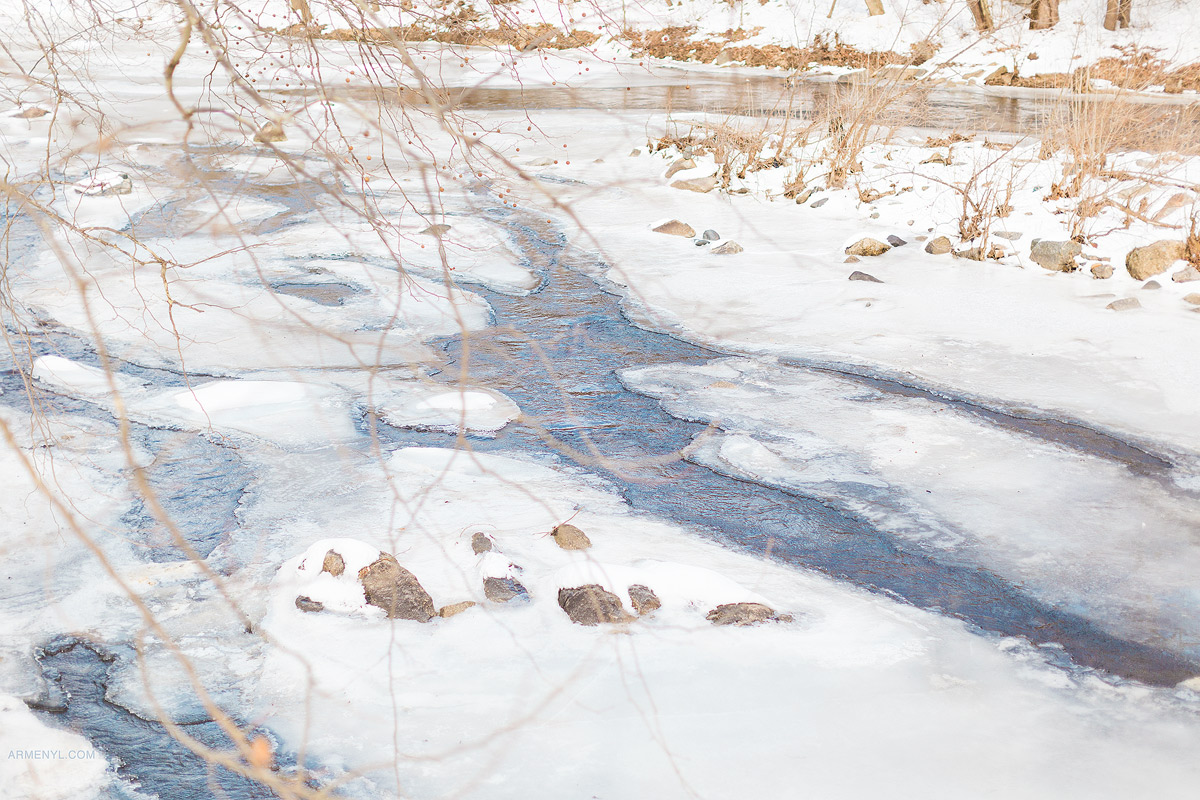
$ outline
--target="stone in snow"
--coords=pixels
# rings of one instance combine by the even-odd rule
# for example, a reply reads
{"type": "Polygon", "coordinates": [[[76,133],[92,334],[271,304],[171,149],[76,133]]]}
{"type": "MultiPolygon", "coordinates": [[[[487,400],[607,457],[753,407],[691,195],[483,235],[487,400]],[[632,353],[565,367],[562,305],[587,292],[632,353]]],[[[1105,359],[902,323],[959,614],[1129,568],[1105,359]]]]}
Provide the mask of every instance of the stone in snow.
{"type": "Polygon", "coordinates": [[[558,604],[575,624],[591,626],[603,623],[622,623],[635,619],[625,611],[618,597],[597,584],[589,584],[584,586],[560,589],[558,593],[558,604]]]}
{"type": "Polygon", "coordinates": [[[633,607],[639,616],[644,616],[652,613],[661,607],[661,601],[653,590],[644,585],[636,584],[628,587],[628,591],[633,607]]]}
{"type": "Polygon", "coordinates": [[[345,572],[345,565],[343,557],[333,549],[329,549],[325,555],[323,560],[321,572],[328,572],[334,577],[339,577],[345,572]]]}
{"type": "Polygon", "coordinates": [[[1183,298],[1185,302],[1195,305],[1200,305],[1200,293],[1192,293],[1187,295],[1183,298]]]}
{"type": "Polygon", "coordinates": [[[698,239],[694,241],[695,246],[702,247],[711,244],[710,240],[704,239],[698,239]]]}
{"type": "Polygon", "coordinates": [[[691,191],[699,193],[705,193],[710,192],[717,187],[719,180],[716,175],[710,176],[676,181],[670,184],[671,188],[691,191]]]}
{"type": "Polygon", "coordinates": [[[38,106],[30,106],[13,114],[13,116],[23,119],[37,119],[50,113],[47,110],[38,106]]]}
{"type": "Polygon", "coordinates": [[[86,196],[102,196],[125,195],[132,193],[132,181],[129,175],[125,173],[120,173],[110,170],[102,170],[75,184],[73,188],[76,193],[86,196]]]}
{"type": "Polygon", "coordinates": [[[714,248],[711,252],[717,255],[722,255],[737,254],[743,252],[743,248],[737,243],[731,240],[728,240],[714,248]]]}
{"type": "Polygon", "coordinates": [[[1141,288],[1144,290],[1154,290],[1162,288],[1161,284],[1154,280],[1150,280],[1145,283],[1141,288]]]}
{"type": "Polygon", "coordinates": [[[1200,280],[1200,271],[1194,266],[1190,266],[1173,274],[1172,279],[1173,282],[1184,283],[1200,280]]]}
{"type": "Polygon", "coordinates": [[[984,261],[984,253],[983,249],[979,247],[975,247],[954,252],[953,255],[958,258],[975,261],[984,261]]]}
{"type": "Polygon", "coordinates": [[[493,543],[490,537],[481,532],[477,532],[472,535],[471,544],[473,553],[477,555],[493,550],[493,543]]]}
{"type": "Polygon", "coordinates": [[[668,168],[664,176],[668,180],[680,171],[696,168],[697,164],[690,158],[682,158],[672,163],[668,168]]]}
{"type": "Polygon", "coordinates": [[[1142,307],[1140,302],[1137,298],[1131,297],[1126,298],[1121,298],[1110,303],[1105,308],[1116,311],[1121,311],[1137,309],[1142,307]]]}
{"type": "Polygon", "coordinates": [[[442,618],[448,618],[461,613],[476,605],[475,601],[462,601],[444,606],[438,610],[437,615],[442,618]]]}
{"type": "Polygon", "coordinates": [[[848,255],[864,257],[873,257],[881,255],[891,249],[890,245],[869,237],[866,237],[846,247],[844,252],[848,255]]]}
{"type": "Polygon", "coordinates": [[[853,271],[849,277],[849,281],[862,281],[880,283],[884,283],[881,280],[867,273],[859,271],[853,271]]]}
{"type": "Polygon", "coordinates": [[[436,612],[431,598],[413,574],[399,564],[392,554],[382,553],[377,560],[359,571],[358,578],[362,584],[367,603],[383,609],[389,618],[412,620],[425,622],[432,618],[436,612]]]}
{"type": "Polygon", "coordinates": [[[296,597],[295,604],[300,611],[312,613],[324,611],[324,604],[309,597],[301,595],[296,597]]]}
{"type": "Polygon", "coordinates": [[[1032,260],[1047,270],[1063,272],[1074,271],[1076,267],[1075,258],[1082,253],[1082,245],[1072,240],[1056,241],[1037,239],[1032,243],[1030,255],[1032,260]]]}
{"type": "Polygon", "coordinates": [[[484,578],[484,595],[490,602],[506,603],[516,599],[528,598],[528,590],[516,579],[509,577],[494,577],[490,576],[484,578]]]}
{"type": "Polygon", "coordinates": [[[928,254],[941,255],[952,253],[953,246],[950,240],[944,236],[940,236],[927,243],[924,249],[928,254]]]}
{"type": "Polygon", "coordinates": [[[678,220],[672,219],[653,228],[653,232],[689,238],[695,237],[695,230],[689,225],[678,220]]]}
{"type": "Polygon", "coordinates": [[[702,234],[702,239],[712,242],[719,241],[721,237],[719,235],[715,230],[710,229],[706,229],[702,234]]]}
{"type": "Polygon", "coordinates": [[[1018,240],[1024,235],[1020,232],[1006,231],[995,231],[991,234],[996,237],[1012,241],[1018,240]]]}
{"type": "Polygon", "coordinates": [[[779,615],[771,608],[763,604],[743,602],[719,605],[707,614],[706,618],[715,625],[722,626],[730,625],[739,626],[747,626],[769,621],[789,622],[793,619],[788,615],[779,615]]]}
{"type": "Polygon", "coordinates": [[[1114,268],[1109,264],[1101,263],[1097,263],[1092,265],[1090,269],[1091,273],[1095,279],[1106,279],[1111,278],[1114,273],[1114,268]]]}
{"type": "Polygon", "coordinates": [[[584,550],[590,548],[592,543],[587,535],[579,528],[568,523],[562,523],[554,528],[551,535],[560,548],[567,550],[584,550]]]}
{"type": "Polygon", "coordinates": [[[263,125],[254,135],[254,141],[260,143],[273,143],[286,141],[287,137],[283,129],[282,125],[274,121],[270,121],[263,125]]]}
{"type": "Polygon", "coordinates": [[[425,234],[439,237],[450,231],[451,226],[447,224],[433,224],[420,231],[420,234],[425,234]]]}
{"type": "Polygon", "coordinates": [[[843,261],[843,263],[858,263],[862,260],[857,256],[847,256],[843,261]]]}
{"type": "Polygon", "coordinates": [[[893,247],[900,247],[906,245],[907,241],[893,234],[887,236],[887,242],[893,247]]]}
{"type": "Polygon", "coordinates": [[[1183,241],[1162,240],[1142,247],[1135,248],[1128,253],[1126,259],[1126,267],[1129,274],[1136,280],[1145,280],[1165,272],[1175,261],[1182,260],[1186,254],[1186,245],[1183,241]]]}
{"type": "Polygon", "coordinates": [[[821,207],[827,203],[829,199],[828,197],[822,197],[813,202],[810,206],[810,208],[816,209],[821,207]]]}

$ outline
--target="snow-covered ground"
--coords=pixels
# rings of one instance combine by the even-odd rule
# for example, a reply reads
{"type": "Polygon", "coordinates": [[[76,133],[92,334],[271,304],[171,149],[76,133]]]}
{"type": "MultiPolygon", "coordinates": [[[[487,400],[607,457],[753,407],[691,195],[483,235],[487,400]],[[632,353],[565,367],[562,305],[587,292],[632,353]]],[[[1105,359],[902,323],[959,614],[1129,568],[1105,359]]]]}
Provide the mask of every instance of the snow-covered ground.
{"type": "MultiPolygon", "coordinates": [[[[176,45],[172,18],[131,13],[136,48],[73,39],[61,53],[89,65],[60,84],[65,91],[96,90],[113,130],[112,150],[69,149],[94,138],[85,114],[7,69],[0,143],[13,185],[32,193],[10,229],[3,281],[7,341],[0,406],[0,552],[8,591],[0,605],[0,739],[5,749],[86,750],[82,739],[50,727],[18,703],[41,692],[32,648],[67,634],[124,652],[138,642],[145,660],[117,659],[108,698],[148,718],[205,719],[204,702],[162,637],[169,635],[215,703],[276,735],[283,754],[306,753],[322,781],[344,780],[346,797],[793,797],[799,785],[815,796],[1190,797],[1197,778],[1200,700],[1194,680],[1159,689],[1067,666],[1046,651],[818,574],[724,548],[683,527],[632,512],[615,486],[561,457],[472,453],[468,438],[420,448],[374,436],[374,425],[500,437],[523,412],[512,399],[445,364],[435,339],[492,325],[489,296],[523,297],[536,314],[540,275],[518,225],[503,222],[512,205],[541,221],[623,296],[631,318],[737,355],[706,365],[624,370],[621,379],[679,416],[716,426],[688,457],[734,477],[787,487],[848,510],[908,546],[989,572],[1106,633],[1196,661],[1200,401],[1191,284],[1171,280],[1185,265],[1173,264],[1147,288],[1123,269],[1128,250],[1159,238],[1179,238],[1194,214],[1194,158],[1124,153],[1083,184],[1083,196],[1120,197],[1142,220],[1111,206],[1080,216],[1078,199],[1044,200],[1073,162],[1018,136],[934,146],[910,132],[865,146],[845,189],[826,188],[820,130],[808,145],[768,147],[784,164],[733,179],[735,193],[686,191],[669,183],[714,174],[714,154],[693,152],[693,167],[665,176],[679,149],[648,153],[647,143],[712,117],[596,109],[459,112],[451,122],[364,100],[364,69],[351,44],[321,43],[319,71],[308,52],[280,47],[254,80],[338,83],[351,91],[286,118],[287,140],[258,147],[247,141],[262,118],[204,117],[195,150],[181,156],[179,114],[161,90],[161,65],[176,45]],[[1172,466],[1136,472],[1116,460],[985,422],[962,407],[866,388],[841,373],[875,374],[1002,412],[1067,419],[1126,440],[1172,466]],[[477,606],[426,622],[388,620],[364,595],[356,573],[385,551],[413,572],[438,609],[472,600],[477,606]],[[611,625],[575,626],[559,606],[559,589],[602,584],[633,614],[628,586],[649,586],[663,603],[654,614],[611,625]],[[984,184],[1008,207],[983,238],[958,240],[962,201],[984,184]],[[1052,272],[1029,260],[1033,239],[1062,240],[1082,224],[1081,271],[1052,272]],[[190,490],[229,504],[228,519],[203,517],[202,559],[187,561],[175,534],[191,536],[190,490]],[[792,619],[744,628],[712,626],[707,612],[736,601],[763,603],[792,619]],[[734,255],[651,229],[671,217],[741,245],[734,255]],[[549,533],[568,517],[593,540],[590,550],[563,550],[549,533]],[[991,261],[925,253],[923,245],[944,234],[957,250],[1001,248],[991,261]],[[845,264],[847,244],[892,235],[906,244],[845,264]],[[202,484],[188,468],[212,449],[237,466],[202,484]],[[183,483],[162,494],[174,531],[138,495],[167,476],[183,483]],[[519,580],[527,596],[499,604],[485,595],[485,578],[519,580]],[[800,205],[783,192],[808,158],[811,193],[800,205]],[[339,578],[315,566],[330,548],[346,556],[339,578]],[[1137,296],[1140,309],[1112,311],[1113,300],[1137,296]],[[1093,279],[1091,264],[1113,266],[1113,277],[1093,279]],[[325,607],[303,612],[298,595],[325,607]],[[856,269],[882,281],[847,280],[856,269]],[[475,553],[479,532],[494,549],[475,553]]],[[[906,47],[952,5],[891,2],[881,19],[844,0],[830,19],[777,3],[627,9],[640,26],[702,19],[702,31],[762,25],[777,42],[799,43],[832,25],[863,48],[906,47]]],[[[447,85],[617,87],[689,80],[691,74],[644,67],[603,41],[597,54],[465,50],[463,61],[422,44],[411,55],[447,85]]],[[[43,763],[10,758],[0,764],[12,797],[129,796],[107,760],[43,763]]],[[[1069,26],[1088,4],[1065,2],[1055,44],[1003,23],[1023,44],[1002,56],[1107,48],[1095,26],[1069,26]]],[[[1120,37],[1182,37],[1195,12],[1169,2],[1120,37]]],[[[203,99],[210,66],[194,43],[175,78],[183,103],[203,99]]],[[[942,29],[949,42],[967,28],[957,16],[942,29]]],[[[11,51],[18,60],[36,50],[27,35],[11,51]]],[[[550,13],[513,2],[503,12],[550,13]]]]}

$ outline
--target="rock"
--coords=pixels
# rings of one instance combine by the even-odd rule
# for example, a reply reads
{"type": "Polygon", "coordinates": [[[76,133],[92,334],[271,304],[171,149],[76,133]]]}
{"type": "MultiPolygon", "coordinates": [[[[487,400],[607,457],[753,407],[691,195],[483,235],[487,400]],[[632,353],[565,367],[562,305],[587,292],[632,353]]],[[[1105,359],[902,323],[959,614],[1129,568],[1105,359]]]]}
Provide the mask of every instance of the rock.
{"type": "Polygon", "coordinates": [[[959,258],[976,261],[984,261],[984,252],[982,248],[977,247],[962,250],[954,252],[953,255],[957,258],[959,258]]]}
{"type": "Polygon", "coordinates": [[[438,610],[437,615],[442,618],[448,618],[461,613],[477,605],[474,601],[464,601],[444,606],[438,610]]]}
{"type": "Polygon", "coordinates": [[[50,113],[46,109],[36,106],[30,106],[14,114],[13,116],[23,119],[35,119],[45,116],[50,113]]]}
{"type": "Polygon", "coordinates": [[[629,153],[630,157],[637,157],[641,155],[641,151],[639,148],[635,148],[629,153]]]}
{"type": "Polygon", "coordinates": [[[1137,309],[1142,307],[1140,302],[1137,298],[1129,297],[1116,300],[1108,304],[1105,308],[1116,311],[1121,311],[1137,309]]]}
{"type": "Polygon", "coordinates": [[[652,589],[644,585],[638,584],[628,586],[628,593],[634,608],[639,616],[644,616],[652,613],[661,607],[661,601],[652,589]]]}
{"type": "Polygon", "coordinates": [[[994,231],[991,236],[993,236],[1011,241],[1018,241],[1024,234],[1020,232],[1004,231],[994,231]]]}
{"type": "Polygon", "coordinates": [[[691,191],[699,193],[706,193],[711,191],[717,187],[719,180],[716,175],[710,176],[676,181],[670,184],[671,188],[691,191]]]}
{"type": "Polygon", "coordinates": [[[703,232],[702,237],[703,239],[712,242],[719,241],[721,238],[717,232],[711,229],[707,229],[703,232]]]}
{"type": "Polygon", "coordinates": [[[1102,263],[1091,264],[1090,272],[1095,279],[1106,279],[1111,278],[1114,273],[1114,269],[1111,265],[1102,263]]]}
{"type": "Polygon", "coordinates": [[[816,209],[821,207],[827,203],[829,199],[828,197],[822,197],[813,202],[810,206],[810,208],[816,209]]]}
{"type": "Polygon", "coordinates": [[[1194,266],[1190,266],[1173,274],[1172,278],[1172,282],[1183,283],[1200,280],[1200,271],[1194,266]]]}
{"type": "Polygon", "coordinates": [[[653,228],[653,232],[690,238],[695,237],[695,231],[691,226],[678,220],[672,219],[653,228]]]}
{"type": "Polygon", "coordinates": [[[528,597],[528,590],[518,581],[513,578],[484,577],[484,595],[490,601],[500,603],[506,603],[515,599],[528,597]]]}
{"type": "Polygon", "coordinates": [[[905,245],[909,242],[893,234],[887,236],[887,242],[893,247],[900,247],[905,245]]]}
{"type": "Polygon", "coordinates": [[[76,193],[87,196],[103,196],[126,195],[131,193],[133,188],[132,181],[129,175],[108,170],[101,170],[75,184],[73,188],[76,193]]]}
{"type": "Polygon", "coordinates": [[[477,532],[472,535],[471,546],[474,554],[477,555],[493,550],[493,543],[490,537],[481,532],[477,532]]]}
{"type": "Polygon", "coordinates": [[[847,256],[843,261],[843,263],[858,263],[862,260],[857,256],[847,256]]]}
{"type": "Polygon", "coordinates": [[[734,58],[729,52],[722,50],[713,59],[712,64],[718,66],[734,63],[734,58]]]}
{"type": "Polygon", "coordinates": [[[1030,254],[1032,260],[1047,270],[1063,272],[1070,272],[1076,269],[1075,257],[1082,253],[1082,245],[1072,240],[1062,241],[1042,240],[1033,241],[1030,254]]]}
{"type": "Polygon", "coordinates": [[[1200,305],[1200,293],[1192,293],[1187,295],[1182,299],[1186,302],[1193,305],[1200,305]]]}
{"type": "Polygon", "coordinates": [[[1186,254],[1186,246],[1184,242],[1169,240],[1161,240],[1154,243],[1131,250],[1126,256],[1126,267],[1129,274],[1136,280],[1144,280],[1164,272],[1176,261],[1184,258],[1186,254]]]}
{"type": "Polygon", "coordinates": [[[926,253],[937,255],[942,255],[952,253],[953,247],[951,242],[946,236],[940,236],[927,243],[924,249],[926,253]]]}
{"type": "Polygon", "coordinates": [[[795,197],[795,203],[801,205],[807,202],[818,190],[816,187],[809,187],[795,197]]]}
{"type": "Polygon", "coordinates": [[[382,553],[377,560],[359,571],[358,578],[363,586],[367,603],[383,609],[389,618],[412,620],[426,622],[436,614],[432,599],[413,574],[399,564],[392,554],[382,553]]]}
{"type": "Polygon", "coordinates": [[[345,563],[343,557],[333,549],[329,549],[324,557],[321,572],[328,572],[334,577],[339,577],[345,572],[345,563]]]}
{"type": "Polygon", "coordinates": [[[737,243],[731,240],[728,240],[716,247],[711,251],[713,254],[720,255],[737,254],[743,252],[743,248],[737,243]]]}
{"type": "Polygon", "coordinates": [[[420,234],[432,235],[433,236],[438,237],[442,236],[451,230],[451,226],[447,224],[433,224],[420,231],[420,234]]]}
{"type": "Polygon", "coordinates": [[[595,583],[579,587],[559,589],[557,602],[575,624],[591,626],[603,623],[616,623],[627,622],[635,619],[625,611],[619,598],[595,583]]]}
{"type": "Polygon", "coordinates": [[[269,121],[257,130],[253,138],[255,142],[262,143],[273,143],[287,141],[286,135],[281,124],[274,121],[269,121]]]}
{"type": "Polygon", "coordinates": [[[849,277],[849,281],[862,281],[880,283],[884,283],[881,280],[867,273],[859,271],[853,271],[849,277]]]}
{"type": "Polygon", "coordinates": [[[873,257],[881,255],[891,249],[890,245],[869,237],[865,237],[850,245],[845,248],[844,252],[849,255],[869,257],[873,257]]]}
{"type": "Polygon", "coordinates": [[[682,158],[672,163],[668,168],[664,177],[669,179],[679,172],[684,170],[696,168],[696,163],[690,158],[682,158]]]}
{"type": "Polygon", "coordinates": [[[551,535],[560,548],[567,550],[584,550],[590,548],[592,543],[587,535],[579,528],[568,523],[562,523],[554,528],[551,535]]]}
{"type": "Polygon", "coordinates": [[[698,239],[694,241],[695,245],[699,247],[707,246],[711,244],[710,240],[702,239],[698,239]]]}
{"type": "Polygon", "coordinates": [[[950,154],[935,153],[926,159],[920,162],[921,165],[928,164],[940,164],[950,166],[953,164],[952,158],[950,154]]]}
{"type": "Polygon", "coordinates": [[[1009,255],[1009,252],[1002,247],[994,243],[989,250],[987,257],[993,260],[1000,260],[1009,255]]]}
{"type": "Polygon", "coordinates": [[[309,597],[301,595],[296,597],[295,604],[300,611],[312,613],[324,611],[324,604],[309,597]]]}
{"type": "Polygon", "coordinates": [[[923,242],[927,241],[928,237],[925,235],[919,235],[914,237],[915,241],[919,242],[923,242]]]}
{"type": "Polygon", "coordinates": [[[1151,280],[1142,285],[1142,290],[1157,290],[1162,288],[1161,284],[1154,280],[1151,280]]]}
{"type": "Polygon", "coordinates": [[[540,157],[527,162],[527,166],[535,167],[550,166],[555,162],[551,159],[546,157],[540,157]]]}
{"type": "Polygon", "coordinates": [[[722,626],[726,625],[747,626],[768,621],[791,622],[792,618],[787,615],[777,615],[774,610],[764,604],[743,602],[719,605],[707,614],[706,618],[715,625],[722,626]]]}

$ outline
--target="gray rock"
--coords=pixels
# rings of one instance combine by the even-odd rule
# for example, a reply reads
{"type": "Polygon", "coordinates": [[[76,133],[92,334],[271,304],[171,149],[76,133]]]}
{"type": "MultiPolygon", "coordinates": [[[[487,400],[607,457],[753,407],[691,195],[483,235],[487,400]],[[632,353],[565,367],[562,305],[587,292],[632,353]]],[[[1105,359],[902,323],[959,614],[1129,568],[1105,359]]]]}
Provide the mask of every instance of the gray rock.
{"type": "Polygon", "coordinates": [[[1079,243],[1072,240],[1063,241],[1041,240],[1035,240],[1031,248],[1031,259],[1047,270],[1063,272],[1070,272],[1076,269],[1075,257],[1082,253],[1082,247],[1079,243]]]}
{"type": "Polygon", "coordinates": [[[399,564],[392,555],[383,552],[379,559],[359,571],[358,577],[363,586],[367,603],[383,609],[389,618],[412,620],[426,622],[436,614],[432,599],[413,574],[399,564]]]}
{"type": "Polygon", "coordinates": [[[1106,279],[1111,278],[1114,273],[1114,268],[1109,264],[1098,263],[1091,265],[1090,270],[1094,279],[1106,279]]]}
{"type": "Polygon", "coordinates": [[[706,619],[719,626],[731,625],[740,626],[747,626],[768,621],[791,622],[792,618],[787,615],[779,615],[768,606],[757,603],[732,603],[718,606],[706,615],[706,619]]]}
{"type": "Polygon", "coordinates": [[[1126,298],[1121,298],[1110,303],[1105,308],[1116,311],[1123,311],[1137,309],[1142,307],[1140,302],[1137,298],[1131,297],[1126,298]]]}
{"type": "Polygon", "coordinates": [[[343,557],[333,549],[327,551],[324,557],[321,571],[330,573],[334,577],[339,577],[345,572],[345,565],[343,557]]]}
{"type": "Polygon", "coordinates": [[[490,602],[506,603],[516,599],[523,599],[528,598],[528,590],[518,581],[513,578],[484,577],[484,595],[490,602]]]}
{"type": "Polygon", "coordinates": [[[691,191],[699,193],[705,193],[710,192],[718,186],[719,180],[716,175],[709,176],[676,181],[670,184],[671,188],[691,191]]]}
{"type": "Polygon", "coordinates": [[[881,280],[867,273],[859,271],[853,271],[849,277],[849,281],[862,281],[880,283],[884,283],[881,280]]]}
{"type": "Polygon", "coordinates": [[[843,263],[858,263],[862,260],[857,256],[847,256],[843,261],[843,263]]]}
{"type": "Polygon", "coordinates": [[[260,143],[273,143],[286,141],[287,138],[282,126],[273,120],[263,125],[254,135],[254,141],[260,143]]]}
{"type": "Polygon", "coordinates": [[[1130,250],[1126,258],[1126,267],[1129,274],[1136,280],[1145,280],[1166,271],[1175,261],[1183,259],[1186,254],[1186,246],[1183,241],[1161,240],[1152,244],[1130,250]]]}
{"type": "Polygon", "coordinates": [[[1154,280],[1151,280],[1142,285],[1142,290],[1157,290],[1162,288],[1161,284],[1154,280]]]}
{"type": "Polygon", "coordinates": [[[889,245],[885,243],[869,237],[865,237],[845,248],[844,252],[848,255],[864,257],[873,257],[881,255],[892,249],[889,245]]]}
{"type": "Polygon", "coordinates": [[[602,623],[617,623],[626,622],[636,619],[625,611],[619,598],[595,583],[579,587],[559,589],[558,602],[560,606],[573,622],[583,625],[592,626],[602,623]]]}
{"type": "Polygon", "coordinates": [[[628,587],[628,591],[633,607],[639,616],[644,616],[652,613],[661,607],[661,602],[657,595],[648,587],[644,585],[636,584],[628,587]]]}
{"type": "Polygon", "coordinates": [[[951,242],[946,236],[939,236],[928,242],[924,248],[926,253],[937,255],[942,255],[952,253],[953,247],[951,242]]]}
{"type": "Polygon", "coordinates": [[[474,601],[463,601],[456,603],[447,605],[438,610],[437,615],[442,618],[448,618],[461,613],[477,605],[474,601]]]}
{"type": "Polygon", "coordinates": [[[813,202],[810,206],[811,208],[816,209],[821,207],[827,203],[829,199],[828,197],[822,197],[813,202]]]}
{"type": "Polygon", "coordinates": [[[909,242],[893,234],[887,236],[887,242],[893,247],[901,247],[907,244],[909,242]]]}
{"type": "Polygon", "coordinates": [[[659,225],[651,230],[659,233],[690,238],[695,238],[695,232],[693,228],[685,223],[678,220],[673,219],[659,225]]]}
{"type": "Polygon", "coordinates": [[[694,241],[695,245],[699,247],[707,246],[711,244],[710,240],[702,239],[698,239],[694,241]]]}
{"type": "Polygon", "coordinates": [[[478,555],[483,553],[492,551],[494,547],[493,541],[485,534],[481,532],[477,532],[472,535],[471,546],[474,554],[478,555]]]}
{"type": "Polygon", "coordinates": [[[665,178],[669,179],[677,173],[684,170],[696,168],[697,164],[690,158],[682,158],[672,163],[668,168],[665,174],[665,178]]]}
{"type": "Polygon", "coordinates": [[[1194,266],[1190,266],[1173,274],[1172,278],[1172,282],[1183,283],[1200,280],[1200,271],[1194,266]]]}
{"type": "Polygon", "coordinates": [[[296,597],[295,602],[296,607],[303,612],[313,613],[323,611],[324,607],[323,603],[314,600],[309,597],[301,595],[296,597]]]}
{"type": "Polygon", "coordinates": [[[708,241],[712,242],[719,241],[721,237],[719,235],[715,230],[710,229],[706,229],[702,234],[702,238],[708,241]]]}
{"type": "Polygon", "coordinates": [[[567,550],[584,550],[590,548],[592,544],[588,536],[579,528],[568,523],[562,523],[554,528],[551,535],[560,548],[567,550]]]}
{"type": "Polygon", "coordinates": [[[451,226],[447,224],[433,224],[424,229],[419,233],[440,237],[451,230],[451,226]]]}
{"type": "Polygon", "coordinates": [[[737,254],[743,252],[743,248],[737,243],[731,240],[728,240],[714,248],[711,252],[717,255],[722,255],[737,254]]]}
{"type": "Polygon", "coordinates": [[[991,234],[996,237],[1012,241],[1018,241],[1023,235],[1023,233],[1010,231],[995,231],[991,234]]]}

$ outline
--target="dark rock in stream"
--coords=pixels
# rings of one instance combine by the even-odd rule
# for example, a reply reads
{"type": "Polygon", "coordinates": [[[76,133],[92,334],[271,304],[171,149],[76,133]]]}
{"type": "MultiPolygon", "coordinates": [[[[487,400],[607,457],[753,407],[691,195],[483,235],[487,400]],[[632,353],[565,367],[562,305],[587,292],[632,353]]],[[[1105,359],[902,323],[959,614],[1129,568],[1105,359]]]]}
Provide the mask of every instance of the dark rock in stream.
{"type": "Polygon", "coordinates": [[[426,622],[436,615],[436,609],[430,596],[412,573],[399,564],[392,555],[383,552],[376,561],[359,571],[358,577],[363,586],[367,603],[383,609],[389,618],[426,622]]]}

